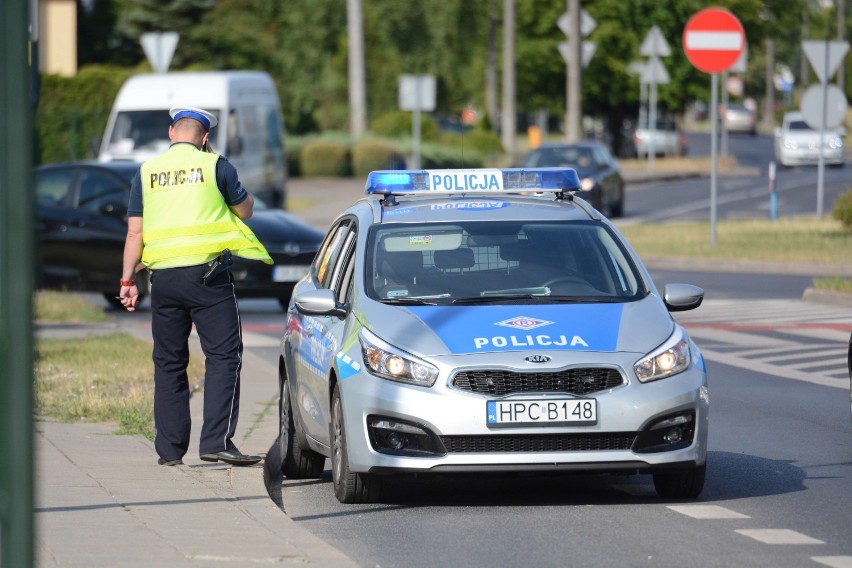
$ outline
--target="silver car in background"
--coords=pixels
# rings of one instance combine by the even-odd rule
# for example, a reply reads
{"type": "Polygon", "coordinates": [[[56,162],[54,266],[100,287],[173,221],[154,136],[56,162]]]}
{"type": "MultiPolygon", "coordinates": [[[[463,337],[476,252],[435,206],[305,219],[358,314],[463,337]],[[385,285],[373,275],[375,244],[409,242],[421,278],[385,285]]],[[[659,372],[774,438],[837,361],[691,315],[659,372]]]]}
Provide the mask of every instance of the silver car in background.
{"type": "Polygon", "coordinates": [[[786,167],[818,164],[821,152],[825,163],[834,167],[844,167],[844,143],[841,134],[836,130],[828,129],[824,132],[822,141],[819,131],[811,128],[805,121],[801,112],[789,112],[784,115],[782,124],[775,132],[775,157],[779,165],[786,167]]]}
{"type": "Polygon", "coordinates": [[[669,284],[659,291],[638,257],[613,224],[579,196],[580,180],[571,168],[374,171],[367,180],[367,195],[336,218],[307,276],[295,286],[280,351],[280,446],[283,473],[290,478],[319,478],[329,457],[335,496],[344,504],[379,500],[382,477],[391,475],[482,474],[517,472],[651,474],[658,494],[667,498],[695,498],[702,492],[706,469],[709,399],[705,363],[699,348],[669,313],[699,307],[704,290],[687,284],[669,284]]]}

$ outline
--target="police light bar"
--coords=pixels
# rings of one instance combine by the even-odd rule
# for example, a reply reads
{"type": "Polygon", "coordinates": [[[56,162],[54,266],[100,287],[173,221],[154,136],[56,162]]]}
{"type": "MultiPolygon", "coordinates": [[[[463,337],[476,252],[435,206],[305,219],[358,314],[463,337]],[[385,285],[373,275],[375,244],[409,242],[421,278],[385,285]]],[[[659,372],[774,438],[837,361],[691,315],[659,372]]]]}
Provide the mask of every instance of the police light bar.
{"type": "Polygon", "coordinates": [[[543,192],[555,192],[578,191],[581,187],[576,171],[571,168],[514,168],[500,169],[485,169],[408,170],[383,170],[370,172],[366,184],[366,193],[384,195],[410,195],[495,192],[500,193],[543,192]]]}

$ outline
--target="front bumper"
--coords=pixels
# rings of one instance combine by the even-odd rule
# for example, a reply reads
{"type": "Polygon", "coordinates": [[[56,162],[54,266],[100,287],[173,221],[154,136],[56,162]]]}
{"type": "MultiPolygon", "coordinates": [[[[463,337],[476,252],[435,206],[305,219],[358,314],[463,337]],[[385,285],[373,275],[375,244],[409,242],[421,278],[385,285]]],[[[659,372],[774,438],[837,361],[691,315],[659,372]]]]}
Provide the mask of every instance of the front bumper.
{"type": "MultiPolygon", "coordinates": [[[[815,165],[819,163],[820,151],[816,149],[792,149],[782,148],[778,154],[778,159],[781,164],[786,166],[807,165],[815,165]]],[[[829,164],[844,164],[844,158],[843,147],[835,149],[827,149],[823,151],[824,163],[829,164]]]]}
{"type": "MultiPolygon", "coordinates": [[[[462,392],[448,386],[449,374],[443,372],[433,387],[426,388],[396,383],[361,372],[340,382],[351,471],[380,474],[406,472],[427,473],[501,472],[512,471],[572,471],[595,472],[635,470],[662,471],[705,464],[709,405],[705,373],[694,366],[677,376],[645,384],[640,383],[623,369],[631,369],[632,361],[628,354],[619,365],[626,382],[620,386],[582,397],[597,399],[598,422],[590,426],[546,426],[489,428],[486,423],[486,401],[496,398],[462,392]],[[430,450],[419,455],[395,455],[377,440],[376,424],[386,425],[398,421],[404,433],[421,430],[430,450]],[[649,430],[661,420],[679,416],[691,416],[690,440],[666,447],[649,444],[649,430]]],[[[528,394],[514,396],[524,399],[559,396],[528,394]]],[[[656,429],[650,436],[656,439],[656,429]]]]}

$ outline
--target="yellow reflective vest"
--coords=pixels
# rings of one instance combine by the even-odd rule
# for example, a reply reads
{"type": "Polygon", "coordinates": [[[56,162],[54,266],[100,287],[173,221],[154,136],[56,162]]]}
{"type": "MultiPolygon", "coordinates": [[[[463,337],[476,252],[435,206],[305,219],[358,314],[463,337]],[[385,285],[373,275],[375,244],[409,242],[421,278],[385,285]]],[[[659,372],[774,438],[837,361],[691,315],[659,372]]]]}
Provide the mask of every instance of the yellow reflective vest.
{"type": "Polygon", "coordinates": [[[140,171],[143,197],[143,247],[142,262],[151,269],[171,268],[201,264],[213,259],[225,249],[230,249],[233,254],[245,258],[259,260],[269,264],[273,262],[266,250],[253,233],[227,206],[217,185],[216,170],[218,155],[200,151],[191,144],[180,143],[172,146],[166,153],[143,164],[140,171]]]}

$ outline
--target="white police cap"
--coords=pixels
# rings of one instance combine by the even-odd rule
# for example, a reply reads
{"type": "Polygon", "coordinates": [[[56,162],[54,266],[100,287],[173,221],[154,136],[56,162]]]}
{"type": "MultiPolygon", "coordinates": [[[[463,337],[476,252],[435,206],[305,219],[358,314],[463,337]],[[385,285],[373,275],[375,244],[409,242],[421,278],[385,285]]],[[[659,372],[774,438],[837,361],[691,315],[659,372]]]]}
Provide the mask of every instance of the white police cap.
{"type": "Polygon", "coordinates": [[[191,118],[200,122],[208,131],[219,123],[216,116],[209,112],[199,108],[186,106],[176,107],[169,110],[173,125],[178,120],[184,118],[191,118]]]}

